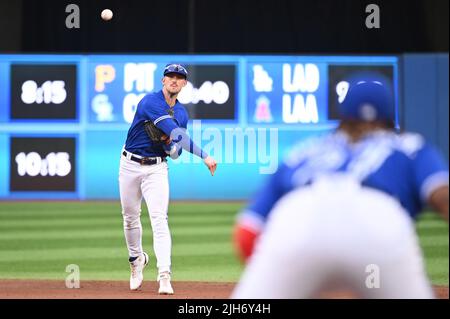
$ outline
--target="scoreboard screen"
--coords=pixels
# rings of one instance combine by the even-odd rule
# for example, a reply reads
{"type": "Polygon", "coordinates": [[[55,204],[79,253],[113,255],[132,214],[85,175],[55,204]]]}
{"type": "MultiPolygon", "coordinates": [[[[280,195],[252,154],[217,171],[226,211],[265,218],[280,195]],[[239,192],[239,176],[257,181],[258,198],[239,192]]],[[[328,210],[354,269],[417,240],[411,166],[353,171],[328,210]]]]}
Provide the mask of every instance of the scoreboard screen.
{"type": "MultiPolygon", "coordinates": [[[[237,185],[232,188],[212,187],[203,166],[184,163],[203,163],[184,151],[179,160],[170,162],[171,176],[176,176],[177,183],[171,183],[171,196],[176,199],[244,199],[251,195],[265,174],[273,174],[283,156],[299,140],[334,129],[338,124],[337,112],[347,77],[358,71],[369,70],[379,72],[392,80],[398,101],[398,57],[392,56],[324,56],[152,55],[0,55],[0,198],[95,199],[119,199],[119,192],[117,178],[121,151],[139,102],[145,95],[162,89],[163,70],[167,63],[181,63],[188,69],[187,84],[178,95],[178,100],[185,106],[190,118],[187,129],[194,142],[216,158],[221,168],[220,183],[237,185]]],[[[398,102],[396,102],[395,121],[398,126],[398,102]]]]}
{"type": "Polygon", "coordinates": [[[187,68],[189,73],[188,84],[181,92],[179,96],[179,101],[186,106],[191,119],[231,120],[236,120],[236,94],[235,83],[236,69],[234,65],[191,65],[187,68]]]}
{"type": "Polygon", "coordinates": [[[44,137],[12,137],[10,143],[10,191],[75,191],[75,176],[76,170],[75,155],[76,151],[75,144],[75,138],[68,138],[58,137],[54,138],[44,137]]]}
{"type": "MultiPolygon", "coordinates": [[[[89,102],[90,106],[89,115],[89,121],[93,123],[131,123],[135,113],[137,105],[144,95],[162,89],[162,73],[166,64],[142,60],[141,62],[102,62],[89,64],[89,102]]],[[[236,68],[234,64],[208,65],[186,62],[188,73],[187,84],[178,96],[178,100],[185,105],[191,119],[212,120],[236,120],[236,68]]]]}
{"type": "Polygon", "coordinates": [[[77,115],[76,104],[76,65],[53,65],[15,64],[11,64],[10,75],[11,79],[10,108],[11,119],[36,119],[57,120],[66,119],[75,120],[77,115]]]}
{"type": "Polygon", "coordinates": [[[311,61],[306,60],[293,63],[253,63],[249,64],[248,93],[248,118],[250,123],[289,124],[315,124],[327,122],[327,101],[326,97],[327,87],[327,63],[314,63],[311,61]]]}

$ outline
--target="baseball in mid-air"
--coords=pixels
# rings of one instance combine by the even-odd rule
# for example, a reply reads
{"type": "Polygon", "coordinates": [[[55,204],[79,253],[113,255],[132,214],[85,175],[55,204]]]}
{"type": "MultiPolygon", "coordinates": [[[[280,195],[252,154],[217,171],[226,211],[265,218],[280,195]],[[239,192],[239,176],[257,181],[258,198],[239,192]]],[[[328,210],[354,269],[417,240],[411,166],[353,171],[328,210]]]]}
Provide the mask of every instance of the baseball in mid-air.
{"type": "Polygon", "coordinates": [[[101,13],[101,15],[102,19],[106,21],[111,20],[113,16],[113,12],[109,9],[104,9],[101,13]]]}

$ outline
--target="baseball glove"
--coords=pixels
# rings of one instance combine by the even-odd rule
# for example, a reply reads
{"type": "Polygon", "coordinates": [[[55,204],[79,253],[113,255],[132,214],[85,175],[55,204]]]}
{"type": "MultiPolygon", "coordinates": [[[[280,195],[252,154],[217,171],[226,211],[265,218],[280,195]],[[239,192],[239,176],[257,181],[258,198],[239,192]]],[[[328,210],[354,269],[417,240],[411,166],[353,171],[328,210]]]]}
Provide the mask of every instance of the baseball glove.
{"type": "Polygon", "coordinates": [[[145,130],[152,142],[157,143],[164,143],[167,141],[168,137],[163,131],[156,127],[152,121],[148,120],[144,122],[144,128],[145,130]]]}

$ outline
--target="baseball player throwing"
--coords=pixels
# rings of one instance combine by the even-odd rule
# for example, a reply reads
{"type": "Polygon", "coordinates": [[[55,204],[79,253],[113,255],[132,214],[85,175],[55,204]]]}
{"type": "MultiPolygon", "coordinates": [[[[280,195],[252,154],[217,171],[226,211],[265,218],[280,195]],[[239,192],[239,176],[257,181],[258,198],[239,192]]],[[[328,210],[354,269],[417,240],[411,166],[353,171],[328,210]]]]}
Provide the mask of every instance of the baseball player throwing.
{"type": "Polygon", "coordinates": [[[121,155],[119,174],[119,183],[125,238],[128,249],[131,272],[130,281],[130,290],[136,290],[141,287],[143,280],[143,269],[148,263],[149,257],[142,247],[142,228],[140,218],[142,197],[147,205],[152,227],[154,250],[157,261],[159,289],[159,294],[174,294],[171,284],[171,237],[168,224],[168,214],[169,190],[167,156],[176,159],[184,149],[202,158],[213,176],[217,166],[216,161],[196,145],[185,132],[188,121],[188,115],[186,109],[177,101],[177,96],[181,90],[187,83],[187,71],[181,64],[168,64],[164,70],[162,81],[163,87],[161,91],[145,95],[139,103],[121,155]]]}
{"type": "Polygon", "coordinates": [[[449,175],[447,166],[440,154],[418,134],[406,133],[396,134],[392,120],[393,98],[387,80],[377,75],[363,75],[350,80],[350,88],[341,106],[341,124],[334,133],[313,139],[292,152],[260,192],[239,216],[235,231],[235,239],[240,255],[249,262],[233,294],[232,298],[302,298],[315,297],[322,289],[349,288],[363,298],[432,298],[433,294],[425,272],[422,256],[413,221],[425,205],[430,205],[448,221],[449,207],[449,175]]]}

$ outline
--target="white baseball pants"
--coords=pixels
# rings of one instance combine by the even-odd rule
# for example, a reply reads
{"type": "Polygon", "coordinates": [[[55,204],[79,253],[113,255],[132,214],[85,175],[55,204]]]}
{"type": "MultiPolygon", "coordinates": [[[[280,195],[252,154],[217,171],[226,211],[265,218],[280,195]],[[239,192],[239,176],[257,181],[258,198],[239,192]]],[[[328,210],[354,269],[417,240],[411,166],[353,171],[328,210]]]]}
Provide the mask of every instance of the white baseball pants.
{"type": "Polygon", "coordinates": [[[171,238],[168,222],[169,187],[168,174],[168,164],[164,161],[158,164],[150,165],[143,165],[128,159],[122,155],[120,160],[119,179],[119,183],[123,220],[124,231],[129,254],[130,257],[138,256],[143,253],[142,242],[142,227],[140,218],[142,197],[144,198],[148,209],[151,225],[153,232],[153,246],[159,272],[170,271],[171,263],[171,238]]]}
{"type": "Polygon", "coordinates": [[[425,272],[422,255],[413,222],[406,212],[395,199],[382,192],[361,186],[355,182],[344,180],[320,181],[310,187],[295,190],[283,197],[273,209],[262,234],[243,274],[233,293],[231,298],[267,298],[278,299],[317,298],[320,292],[332,290],[349,290],[362,298],[433,298],[433,293],[425,272]]]}

